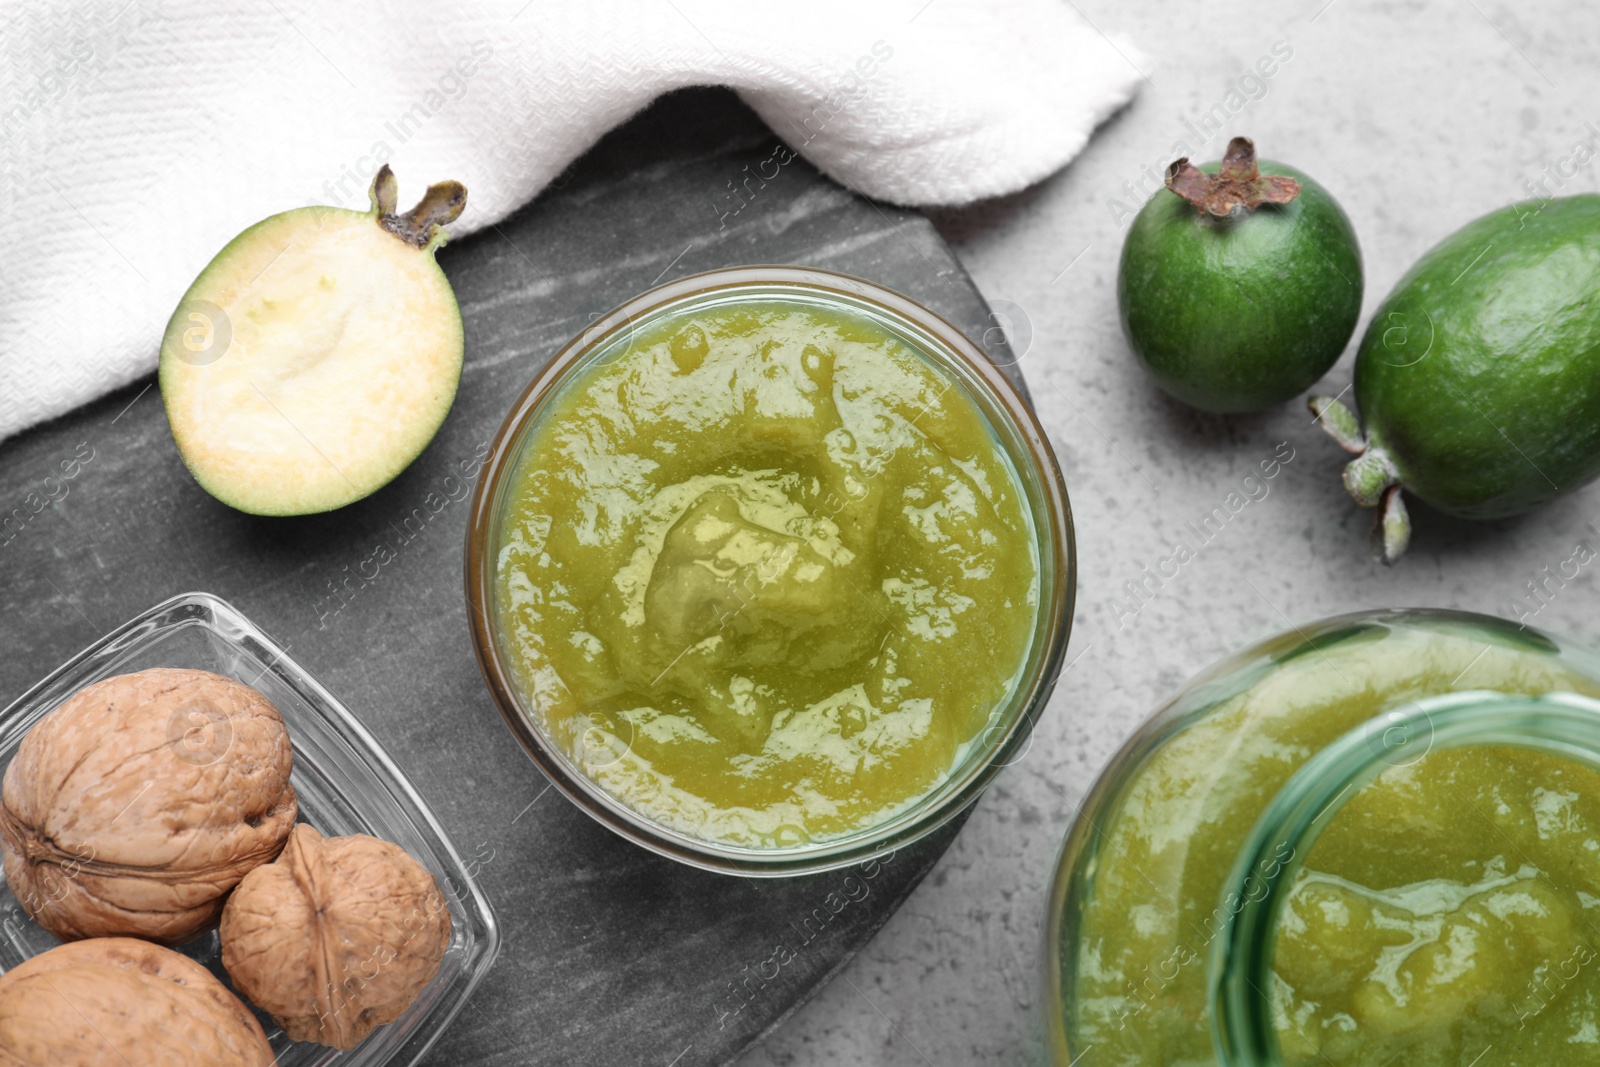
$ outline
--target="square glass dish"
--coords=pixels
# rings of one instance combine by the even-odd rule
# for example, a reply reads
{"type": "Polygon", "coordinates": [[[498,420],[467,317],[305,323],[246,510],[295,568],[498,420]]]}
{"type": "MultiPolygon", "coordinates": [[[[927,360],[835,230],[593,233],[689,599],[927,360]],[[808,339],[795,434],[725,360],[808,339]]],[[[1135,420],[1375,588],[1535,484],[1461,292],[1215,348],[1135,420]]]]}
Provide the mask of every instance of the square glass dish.
{"type": "MultiPolygon", "coordinates": [[[[415,790],[370,734],[345,707],[234,607],[207,593],[189,593],[167,600],[124,624],[63,664],[0,714],[0,774],[8,765],[33,724],[84,686],[108,677],[155,667],[203,668],[258,688],[279,710],[288,727],[294,751],[292,781],[299,798],[299,818],[328,836],[362,832],[398,844],[434,875],[450,907],[451,939],[437,975],[401,1018],[376,1030],[354,1050],[343,1052],[316,1044],[291,1041],[265,1014],[256,1011],[281,1067],[409,1067],[419,1061],[464,1005],[497,954],[500,936],[491,908],[472,876],[415,790]]],[[[8,887],[0,880],[0,972],[60,943],[30,919],[8,887]]],[[[214,930],[178,950],[209,968],[232,988],[221,965],[218,938],[214,930]]]]}

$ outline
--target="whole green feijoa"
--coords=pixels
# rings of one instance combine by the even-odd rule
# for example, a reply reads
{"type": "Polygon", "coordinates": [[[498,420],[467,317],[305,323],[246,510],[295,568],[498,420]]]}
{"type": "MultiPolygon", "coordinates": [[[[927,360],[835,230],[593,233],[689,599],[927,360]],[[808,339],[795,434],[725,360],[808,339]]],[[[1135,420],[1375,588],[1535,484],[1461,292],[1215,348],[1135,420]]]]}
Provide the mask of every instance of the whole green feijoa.
{"type": "Polygon", "coordinates": [[[1221,413],[1259,411],[1292,398],[1314,384],[1337,360],[1354,330],[1360,311],[1363,283],[1359,245],[1346,215],[1326,189],[1298,170],[1266,160],[1258,165],[1251,140],[1236,136],[1220,163],[1198,168],[1181,158],[1168,167],[1165,186],[1138,212],[1124,244],[1118,276],[1118,301],[1124,334],[1143,365],[1168,394],[1199,409],[1221,413]]]}
{"type": "Polygon", "coordinates": [[[1404,549],[1410,533],[1401,491],[1449,515],[1485,521],[1524,513],[1600,477],[1600,195],[1584,195],[1515,204],[1481,217],[1444,239],[1417,262],[1380,306],[1362,341],[1355,366],[1355,395],[1366,431],[1337,399],[1315,397],[1310,406],[1344,447],[1359,454],[1344,471],[1345,487],[1362,507],[1383,506],[1376,529],[1378,554],[1391,563],[1404,549]]]}

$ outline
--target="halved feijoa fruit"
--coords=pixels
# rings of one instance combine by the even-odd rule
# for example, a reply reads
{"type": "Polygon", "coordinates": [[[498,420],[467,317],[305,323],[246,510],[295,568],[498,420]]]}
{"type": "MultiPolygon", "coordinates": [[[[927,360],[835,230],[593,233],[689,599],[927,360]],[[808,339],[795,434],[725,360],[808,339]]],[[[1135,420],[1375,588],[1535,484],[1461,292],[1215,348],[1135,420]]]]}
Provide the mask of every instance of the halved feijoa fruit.
{"type": "Polygon", "coordinates": [[[396,213],[397,182],[386,164],[373,181],[370,212],[312,206],[276,214],[247,229],[226,246],[197,277],[170,319],[162,345],[159,380],[172,433],[188,469],[207,492],[241,511],[264,515],[301,515],[332,510],[371,494],[402,472],[432,440],[454,401],[463,362],[463,332],[457,301],[434,253],[445,238],[443,226],[461,215],[467,190],[455,181],[432,185],[414,210],[396,213]]]}

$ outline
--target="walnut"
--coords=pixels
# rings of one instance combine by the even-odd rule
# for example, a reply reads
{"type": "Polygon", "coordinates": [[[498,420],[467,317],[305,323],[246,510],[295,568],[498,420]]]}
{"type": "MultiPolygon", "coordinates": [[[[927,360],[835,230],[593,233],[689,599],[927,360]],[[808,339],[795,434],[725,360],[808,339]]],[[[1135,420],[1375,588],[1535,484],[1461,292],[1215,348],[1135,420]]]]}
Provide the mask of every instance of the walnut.
{"type": "Polygon", "coordinates": [[[166,948],[131,938],[100,938],[57,946],[0,975],[0,1067],[101,1067],[124,1064],[159,1064],[168,1067],[267,1067],[275,1063],[274,1053],[253,1013],[201,965],[166,948]]]}
{"type": "Polygon", "coordinates": [[[27,913],[61,940],[129,934],[171,944],[187,940],[216,922],[225,896],[247,872],[277,856],[297,816],[296,796],[290,781],[293,748],[279,713],[259,691],[231,679],[200,670],[152,669],[91,684],[44,717],[24,738],[0,785],[0,845],[6,881],[27,913]]]}
{"type": "Polygon", "coordinates": [[[412,1004],[437,971],[450,940],[451,922],[447,902],[430,873],[397,845],[364,835],[324,838],[313,828],[303,824],[296,826],[278,861],[248,873],[227,903],[220,925],[222,961],[236,988],[257,1006],[268,1012],[291,1038],[351,1050],[377,1026],[394,1021],[412,1004]]]}

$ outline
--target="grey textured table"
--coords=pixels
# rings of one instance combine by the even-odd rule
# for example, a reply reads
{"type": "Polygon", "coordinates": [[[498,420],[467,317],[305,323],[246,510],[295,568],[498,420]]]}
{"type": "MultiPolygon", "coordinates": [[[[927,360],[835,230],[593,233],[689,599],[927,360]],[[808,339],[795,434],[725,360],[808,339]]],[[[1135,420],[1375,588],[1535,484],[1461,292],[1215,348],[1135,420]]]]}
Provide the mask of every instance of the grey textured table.
{"type": "Polygon", "coordinates": [[[457,404],[439,437],[403,477],[370,498],[333,515],[273,521],[239,515],[208,497],[190,479],[172,446],[158,395],[146,381],[0,446],[0,499],[8,510],[37,489],[58,499],[5,536],[1,545],[0,698],[7,701],[99,634],[168,595],[194,588],[227,598],[268,631],[367,723],[428,800],[496,906],[504,937],[501,960],[427,1061],[436,1064],[722,1064],[786,1015],[871,937],[952,840],[954,825],[878,867],[767,882],[697,872],[654,857],[603,830],[549,788],[502,723],[481,682],[467,636],[461,582],[467,487],[453,473],[483,448],[521,387],[558,346],[610,308],[666,277],[741,262],[797,263],[846,270],[912,294],[1006,355],[981,298],[925,218],[860,200],[797,160],[737,201],[728,186],[772,154],[772,135],[728,93],[702,90],[670,97],[604,141],[532,206],[493,229],[449,245],[440,257],[463,306],[468,358],[457,404]],[[758,973],[781,939],[799,955],[774,975],[758,973]],[[43,481],[71,456],[91,456],[68,483],[43,481]],[[373,577],[366,561],[381,543],[395,554],[373,577]]]}
{"type": "MultiPolygon", "coordinates": [[[[744,1060],[741,1067],[1020,1067],[1028,1062],[1037,1014],[1039,928],[1047,882],[1066,828],[1094,775],[1138,722],[1193,674],[1246,642],[1328,614],[1379,606],[1448,606],[1518,619],[1600,649],[1600,601],[1593,563],[1562,584],[1549,581],[1581,540],[1600,552],[1600,484],[1520,520],[1473,526],[1416,509],[1417,536],[1407,557],[1388,570],[1366,556],[1367,514],[1355,509],[1336,482],[1345,459],[1296,402],[1260,417],[1228,419],[1199,416],[1162,398],[1132,361],[1116,325],[1115,270],[1129,211],[1138,209],[1181,141],[1201,160],[1216,160],[1232,133],[1252,135],[1265,156],[1301,167],[1332,190],[1350,215],[1366,256],[1366,317],[1420,253],[1467,220],[1528,195],[1533,182],[1560,196],[1600,187],[1600,68],[1593,59],[1600,9],[1579,0],[1518,4],[1500,0],[1302,0],[1266,5],[1239,0],[1072,0],[1148,77],[1134,103],[1105,126],[1067,170],[1018,196],[932,216],[992,305],[1016,320],[1021,362],[1066,473],[1077,525],[1080,571],[1078,612],[1064,674],[1027,757],[1005,772],[977,805],[964,831],[909,901],[836,981],[744,1060]],[[1296,451],[1263,498],[1248,505],[1172,579],[1130,595],[1184,535],[1284,440],[1296,451]],[[1544,601],[1529,596],[1527,582],[1548,581],[1544,601]]],[[[1336,394],[1351,381],[1353,346],[1320,386],[1336,394]]],[[[1099,1067],[1091,1050],[1077,1067],[1099,1067]]]]}

